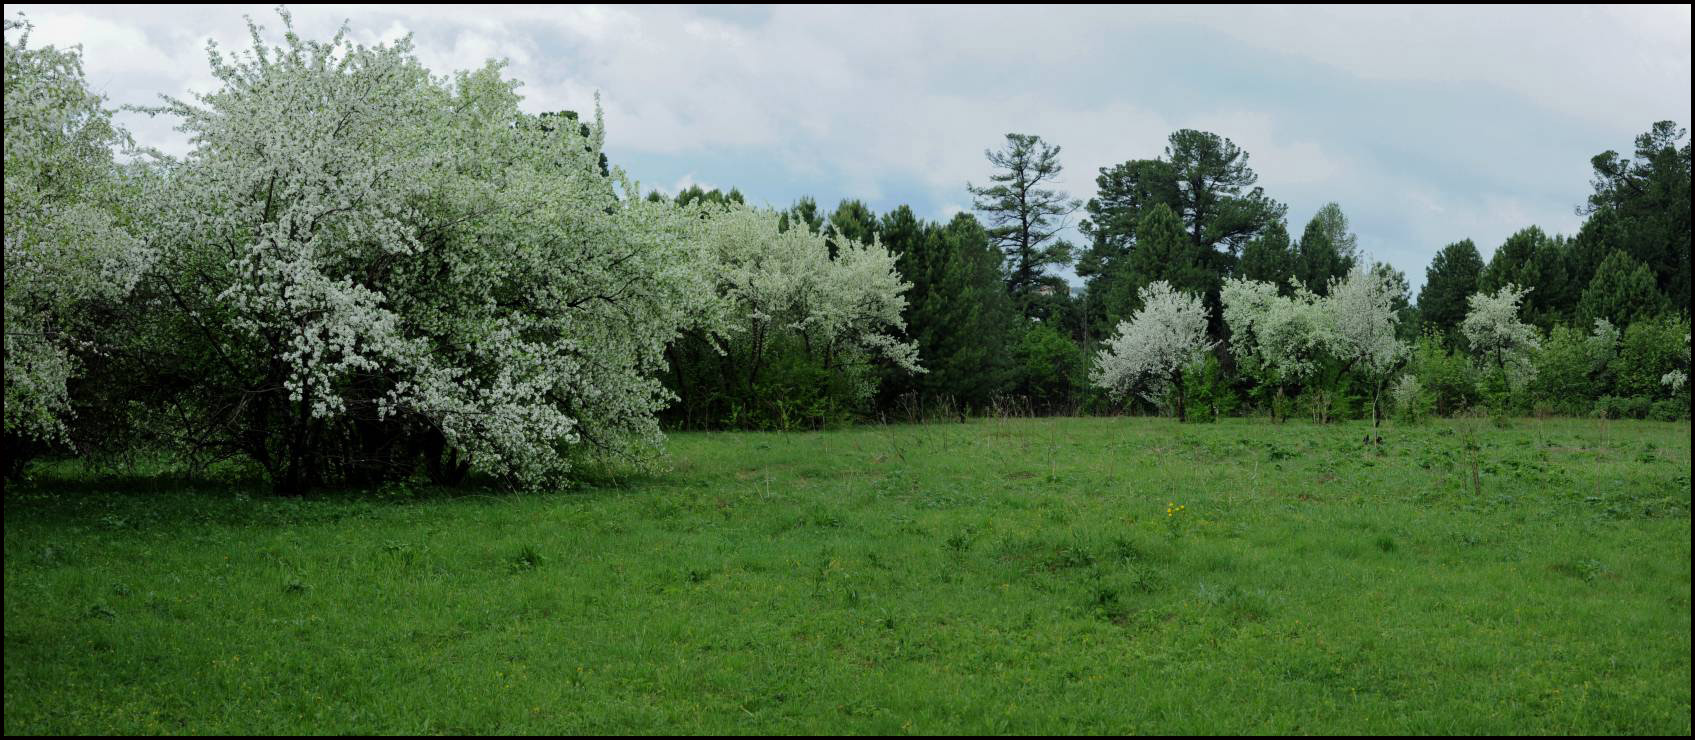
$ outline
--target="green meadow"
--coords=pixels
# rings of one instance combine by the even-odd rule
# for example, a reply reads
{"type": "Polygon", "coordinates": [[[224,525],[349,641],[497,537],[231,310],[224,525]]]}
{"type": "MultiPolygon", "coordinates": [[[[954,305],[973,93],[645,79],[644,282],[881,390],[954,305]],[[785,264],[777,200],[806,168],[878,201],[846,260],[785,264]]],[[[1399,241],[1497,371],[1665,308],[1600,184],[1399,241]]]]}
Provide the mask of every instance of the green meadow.
{"type": "Polygon", "coordinates": [[[602,471],[576,489],[544,493],[397,486],[278,499],[261,483],[234,473],[111,477],[73,463],[43,465],[4,494],[4,727],[5,733],[1691,733],[1691,435],[1689,422],[1448,419],[1385,430],[1382,446],[1362,446],[1366,425],[1232,419],[1202,425],[1147,418],[1067,418],[865,427],[813,433],[687,433],[671,435],[668,460],[658,472],[602,471]]]}

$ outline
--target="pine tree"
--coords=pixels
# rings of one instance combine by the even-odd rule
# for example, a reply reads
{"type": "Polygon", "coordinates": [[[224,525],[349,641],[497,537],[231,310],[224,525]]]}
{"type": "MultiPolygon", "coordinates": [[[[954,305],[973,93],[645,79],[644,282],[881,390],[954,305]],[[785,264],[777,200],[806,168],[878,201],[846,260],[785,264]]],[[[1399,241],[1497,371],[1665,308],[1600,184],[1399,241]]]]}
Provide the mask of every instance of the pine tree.
{"type": "Polygon", "coordinates": [[[1245,245],[1238,271],[1238,276],[1246,279],[1271,283],[1278,286],[1283,295],[1291,295],[1290,279],[1296,276],[1296,255],[1291,245],[1287,229],[1283,222],[1277,221],[1268,226],[1262,233],[1245,245]]]}
{"type": "Polygon", "coordinates": [[[1637,321],[1655,317],[1667,310],[1667,302],[1657,289],[1653,271],[1646,265],[1620,250],[1616,250],[1602,262],[1582,295],[1578,310],[1586,323],[1602,318],[1616,326],[1625,327],[1637,321]]]}
{"type": "Polygon", "coordinates": [[[998,171],[991,176],[992,186],[966,186],[975,198],[974,207],[986,215],[989,224],[987,233],[1006,255],[1005,276],[1009,292],[1027,315],[1033,315],[1032,295],[1042,284],[1048,267],[1069,265],[1072,260],[1070,243],[1057,237],[1066,225],[1066,218],[1082,205],[1060,191],[1043,186],[1056,181],[1063,168],[1057,159],[1061,148],[1044,142],[1039,136],[1009,133],[1002,151],[985,151],[985,155],[998,171]]]}
{"type": "Polygon", "coordinates": [[[1419,295],[1418,306],[1424,326],[1450,338],[1468,311],[1468,297],[1477,291],[1483,263],[1474,243],[1467,239],[1445,246],[1433,259],[1427,270],[1425,283],[1419,295]]]}

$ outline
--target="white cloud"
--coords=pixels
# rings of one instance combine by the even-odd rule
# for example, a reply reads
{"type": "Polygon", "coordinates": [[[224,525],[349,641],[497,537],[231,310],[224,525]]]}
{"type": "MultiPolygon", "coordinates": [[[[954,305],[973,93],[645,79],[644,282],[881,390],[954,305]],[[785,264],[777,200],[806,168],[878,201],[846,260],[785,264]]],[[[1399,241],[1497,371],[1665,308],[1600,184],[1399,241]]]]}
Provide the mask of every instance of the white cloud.
{"type": "Polygon", "coordinates": [[[692,187],[698,187],[707,191],[724,189],[716,185],[697,180],[695,173],[691,172],[684,175],[677,180],[668,188],[664,186],[657,186],[653,188],[670,197],[674,197],[678,194],[692,187]]]}

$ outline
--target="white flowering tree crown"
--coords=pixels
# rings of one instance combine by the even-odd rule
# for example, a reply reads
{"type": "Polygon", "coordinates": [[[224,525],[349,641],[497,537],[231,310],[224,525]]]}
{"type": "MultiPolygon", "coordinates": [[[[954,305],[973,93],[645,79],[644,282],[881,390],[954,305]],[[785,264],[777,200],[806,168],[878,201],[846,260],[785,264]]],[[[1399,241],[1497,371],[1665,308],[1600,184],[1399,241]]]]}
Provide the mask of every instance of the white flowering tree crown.
{"type": "Polygon", "coordinates": [[[866,244],[838,236],[834,238],[835,254],[831,255],[831,240],[806,228],[781,229],[777,212],[747,206],[702,204],[691,208],[685,217],[696,225],[690,238],[701,244],[718,299],[702,325],[719,351],[730,355],[743,383],[755,384],[775,342],[794,340],[823,368],[843,373],[854,381],[857,396],[867,397],[875,391],[877,375],[871,371],[873,363],[885,363],[906,372],[922,372],[915,343],[899,338],[904,327],[905,291],[911,287],[897,272],[894,255],[877,243],[866,244]]]}
{"type": "Polygon", "coordinates": [[[1679,358],[1683,367],[1672,369],[1661,376],[1661,383],[1671,389],[1674,393],[1681,392],[1688,383],[1688,370],[1691,360],[1691,334],[1685,333],[1683,344],[1679,358]]]}
{"type": "Polygon", "coordinates": [[[1231,349],[1241,367],[1264,383],[1278,387],[1300,382],[1318,367],[1326,347],[1325,324],[1330,314],[1323,309],[1322,299],[1298,284],[1294,285],[1294,296],[1283,296],[1273,283],[1240,279],[1225,280],[1221,293],[1224,320],[1231,333],[1231,349]]]}
{"type": "Polygon", "coordinates": [[[1397,337],[1398,317],[1393,304],[1398,288],[1389,274],[1357,266],[1349,274],[1331,281],[1328,298],[1324,303],[1327,319],[1324,323],[1327,341],[1333,354],[1370,378],[1381,379],[1391,374],[1410,353],[1410,345],[1397,337]]]}
{"type": "Polygon", "coordinates": [[[1520,320],[1520,302],[1531,290],[1509,283],[1493,293],[1477,292],[1468,298],[1469,310],[1460,328],[1469,343],[1471,350],[1480,362],[1505,372],[1508,378],[1516,382],[1527,381],[1536,374],[1532,359],[1540,346],[1540,337],[1536,328],[1520,320]]]}
{"type": "Polygon", "coordinates": [[[1097,358],[1090,374],[1090,381],[1119,399],[1136,392],[1156,404],[1175,390],[1178,415],[1182,416],[1182,371],[1201,362],[1212,345],[1207,338],[1207,311],[1198,295],[1176,291],[1166,281],[1156,281],[1143,288],[1140,295],[1142,307],[1120,324],[1097,358]]]}
{"type": "Polygon", "coordinates": [[[4,22],[4,327],[4,427],[8,436],[38,441],[62,441],[70,408],[66,385],[77,374],[81,356],[102,350],[91,337],[93,309],[123,301],[151,260],[151,252],[132,234],[124,214],[130,188],[113,160],[113,150],[129,146],[128,136],[114,125],[102,97],[88,90],[79,49],[29,48],[30,23],[8,17],[4,22]]]}
{"type": "Polygon", "coordinates": [[[1329,294],[1323,303],[1326,319],[1323,323],[1326,343],[1331,354],[1371,383],[1373,390],[1373,427],[1381,421],[1381,395],[1389,377],[1411,353],[1411,346],[1397,337],[1397,315],[1393,303],[1399,289],[1388,271],[1367,269],[1357,265],[1348,275],[1333,280],[1329,287],[1329,294]]]}
{"type": "Polygon", "coordinates": [[[345,29],[329,42],[303,41],[289,26],[281,46],[267,47],[254,26],[252,48],[232,58],[209,51],[221,89],[192,101],[169,100],[155,112],[178,116],[194,147],[184,159],[159,158],[169,186],[151,207],[162,258],[157,291],[184,345],[206,345],[197,414],[225,440],[263,463],[284,488],[297,488],[332,473],[403,474],[411,444],[529,485],[556,480],[570,468],[573,449],[636,455],[661,440],[653,413],[670,398],[654,377],[666,343],[701,313],[712,271],[672,207],[625,196],[639,191],[617,171],[602,172],[602,122],[522,113],[516,88],[495,63],[445,79],[433,78],[413,55],[410,39],[369,48],[348,42],[345,29]]]}

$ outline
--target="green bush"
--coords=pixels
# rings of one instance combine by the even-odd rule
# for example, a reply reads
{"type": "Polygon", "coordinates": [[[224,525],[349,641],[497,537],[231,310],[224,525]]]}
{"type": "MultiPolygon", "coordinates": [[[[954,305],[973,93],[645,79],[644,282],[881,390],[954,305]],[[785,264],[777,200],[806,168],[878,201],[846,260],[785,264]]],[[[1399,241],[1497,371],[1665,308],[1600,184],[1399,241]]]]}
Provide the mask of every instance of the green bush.
{"type": "Polygon", "coordinates": [[[1460,354],[1452,352],[1443,347],[1439,338],[1429,333],[1419,339],[1409,370],[1417,375],[1431,397],[1436,414],[1447,416],[1461,412],[1477,402],[1478,393],[1474,370],[1467,358],[1460,354]]]}
{"type": "Polygon", "coordinates": [[[1674,421],[1690,418],[1690,406],[1686,401],[1677,399],[1662,399],[1653,403],[1649,413],[1649,418],[1661,421],[1674,421]]]}
{"type": "Polygon", "coordinates": [[[1644,419],[1648,417],[1654,401],[1646,396],[1634,396],[1623,399],[1622,412],[1623,416],[1633,419],[1644,419]]]}
{"type": "Polygon", "coordinates": [[[1592,407],[1594,399],[1613,384],[1606,366],[1616,352],[1616,332],[1608,328],[1605,333],[1587,333],[1575,327],[1556,326],[1542,347],[1535,361],[1536,376],[1531,389],[1533,399],[1553,412],[1578,415],[1592,407]]]}
{"type": "Polygon", "coordinates": [[[1675,392],[1661,381],[1664,374],[1682,365],[1685,337],[1690,331],[1688,322],[1669,316],[1658,319],[1636,322],[1625,331],[1617,354],[1607,366],[1616,378],[1615,394],[1622,396],[1640,396],[1650,399],[1663,399],[1672,397],[1675,392]]]}
{"type": "Polygon", "coordinates": [[[1202,364],[1184,371],[1188,395],[1187,412],[1188,421],[1205,423],[1215,421],[1219,417],[1232,415],[1241,403],[1226,374],[1215,356],[1209,353],[1202,364]]]}
{"type": "Polygon", "coordinates": [[[1016,378],[1016,391],[1026,397],[1042,412],[1069,411],[1074,399],[1075,390],[1088,385],[1084,371],[1085,361],[1080,347],[1068,337],[1047,324],[1034,324],[1025,333],[1014,350],[1014,363],[1016,378]]]}
{"type": "Polygon", "coordinates": [[[1615,419],[1620,418],[1621,408],[1620,399],[1609,395],[1598,398],[1594,403],[1591,415],[1597,418],[1608,419],[1615,419]]]}

